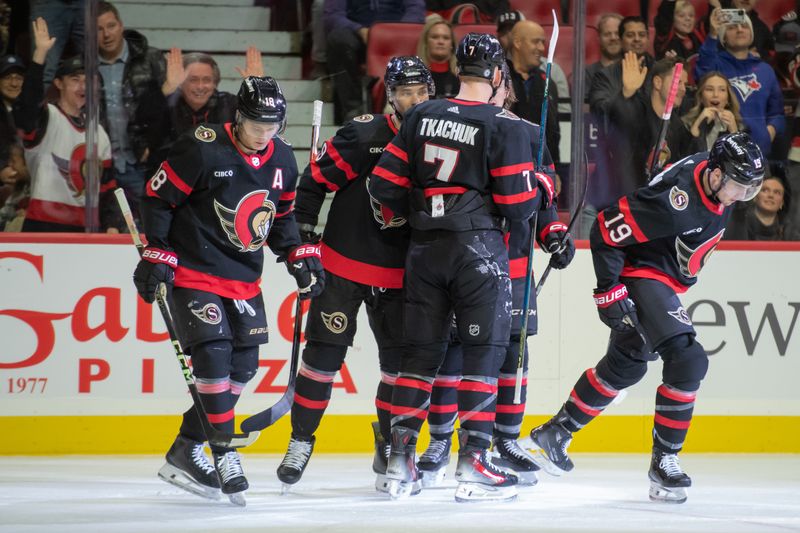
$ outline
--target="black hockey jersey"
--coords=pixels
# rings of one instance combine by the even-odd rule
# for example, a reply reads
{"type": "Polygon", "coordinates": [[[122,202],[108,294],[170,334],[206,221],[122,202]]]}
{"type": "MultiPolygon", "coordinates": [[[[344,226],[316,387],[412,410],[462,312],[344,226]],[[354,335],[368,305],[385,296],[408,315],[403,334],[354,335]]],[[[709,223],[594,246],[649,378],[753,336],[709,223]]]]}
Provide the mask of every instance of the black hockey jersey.
{"type": "Polygon", "coordinates": [[[175,272],[175,286],[199,289],[230,298],[249,299],[260,292],[260,278],[263,268],[263,244],[268,244],[274,253],[283,257],[300,241],[292,209],[297,178],[297,166],[291,147],[278,137],[274,138],[262,153],[247,155],[239,150],[233,141],[232,124],[203,125],[182,136],[146,186],[146,196],[142,204],[142,214],[149,245],[175,250],[179,262],[175,272]]]}
{"type": "Polygon", "coordinates": [[[607,289],[617,284],[620,277],[634,277],[654,279],[663,282],[678,293],[684,292],[696,282],[698,275],[721,239],[732,210],[710,199],[703,190],[702,177],[707,165],[708,153],[702,152],[685,158],[655,177],[649,185],[621,198],[617,202],[600,213],[591,230],[590,241],[598,289],[607,289]]]}
{"type": "Polygon", "coordinates": [[[512,113],[488,104],[457,99],[443,99],[424,102],[416,106],[408,113],[398,134],[387,146],[370,179],[369,191],[376,200],[401,216],[407,216],[413,229],[458,231],[497,228],[499,216],[513,220],[528,220],[540,202],[534,176],[530,140],[520,119],[512,113]]]}
{"type": "Polygon", "coordinates": [[[387,288],[401,288],[409,236],[409,228],[405,218],[397,216],[371,198],[367,190],[369,176],[387,144],[392,140],[398,131],[389,115],[363,115],[352,120],[339,129],[334,137],[324,143],[316,159],[307,166],[300,180],[294,214],[298,223],[316,226],[320,209],[326,194],[335,191],[322,240],[322,259],[325,269],[341,277],[358,283],[387,288]]]}

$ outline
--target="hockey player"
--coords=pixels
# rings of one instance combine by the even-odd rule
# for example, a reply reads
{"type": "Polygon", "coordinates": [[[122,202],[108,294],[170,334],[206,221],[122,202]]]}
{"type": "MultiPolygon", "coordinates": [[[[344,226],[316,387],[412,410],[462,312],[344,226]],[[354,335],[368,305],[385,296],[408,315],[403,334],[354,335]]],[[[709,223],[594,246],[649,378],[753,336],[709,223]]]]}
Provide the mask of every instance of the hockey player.
{"type": "Polygon", "coordinates": [[[696,395],[708,367],[707,354],[698,341],[689,316],[677,296],[690,288],[723,235],[734,202],[751,200],[758,192],[763,181],[765,161],[759,148],[746,133],[736,133],[719,137],[710,151],[688,156],[654,178],[648,185],[622,198],[599,214],[592,228],[590,240],[597,281],[594,297],[601,320],[612,329],[607,352],[596,366],[585,371],[576,383],[567,401],[552,419],[531,431],[531,439],[538,446],[546,471],[559,475],[574,468],[566,450],[574,434],[600,414],[622,390],[640,381],[646,372],[648,361],[661,358],[663,362],[662,381],[656,392],[652,458],[649,472],[651,500],[678,503],[686,501],[691,479],[681,469],[677,454],[682,449],[690,424],[696,395]]]}
{"type": "MultiPolygon", "coordinates": [[[[181,137],[147,185],[141,211],[148,243],[133,277],[141,298],[151,303],[160,284],[174,285],[170,297],[171,311],[181,343],[192,358],[194,376],[209,422],[225,432],[234,432],[234,407],[245,385],[257,373],[259,345],[269,340],[260,280],[263,268],[263,245],[268,245],[297,281],[300,299],[314,297],[323,290],[324,278],[318,246],[301,244],[292,209],[297,177],[296,163],[290,146],[277,135],[285,124],[286,102],[277,82],[271,77],[248,77],[243,81],[238,94],[236,121],[222,125],[202,125],[181,137]]],[[[204,433],[195,408],[190,408],[184,415],[179,434],[166,456],[166,463],[158,473],[162,479],[201,496],[219,498],[219,489],[235,503],[244,506],[243,492],[249,487],[236,450],[212,447],[213,467],[203,452],[204,433]]]]}
{"type": "Polygon", "coordinates": [[[387,99],[395,112],[387,115],[362,115],[351,120],[323,145],[319,157],[306,168],[299,185],[295,212],[304,242],[315,242],[320,239],[314,233],[325,194],[334,192],[322,242],[327,287],[322,295],[311,302],[305,336],[307,341],[297,379],[292,412],[292,433],[286,454],[277,471],[278,477],[286,486],[298,482],[309,460],[315,441],[314,435],[330,399],[333,381],[354,338],[358,311],[363,301],[366,307],[370,326],[376,339],[381,375],[376,397],[379,428],[375,428],[376,450],[373,468],[378,475],[376,489],[385,490],[384,478],[390,431],[389,411],[393,384],[397,376],[403,344],[402,318],[403,300],[401,291],[409,231],[406,220],[379,206],[367,193],[368,178],[385,147],[395,136],[406,112],[434,94],[434,86],[430,71],[416,56],[393,57],[388,63],[384,77],[387,99]]]}
{"type": "Polygon", "coordinates": [[[504,218],[523,221],[531,216],[540,202],[527,132],[519,118],[488,103],[502,83],[503,49],[495,37],[471,32],[459,44],[456,52],[461,88],[457,98],[423,102],[408,114],[398,135],[387,146],[369,181],[370,194],[386,208],[409,218],[412,234],[406,265],[404,319],[408,351],[404,354],[392,398],[391,452],[387,471],[390,495],[395,498],[409,495],[419,479],[414,456],[419,429],[426,417],[432,384],[446,351],[451,313],[455,312],[457,330],[463,346],[463,378],[457,388],[462,430],[457,473],[456,501],[515,498],[517,477],[492,465],[487,454],[492,438],[498,374],[510,333],[511,288],[508,273],[508,255],[503,242],[504,218]]]}
{"type": "MultiPolygon", "coordinates": [[[[535,472],[540,469],[531,455],[517,443],[524,415],[527,383],[527,372],[529,355],[526,342],[523,363],[523,377],[521,403],[513,403],[518,362],[524,291],[531,231],[529,221],[510,223],[507,238],[509,258],[509,271],[512,287],[512,314],[511,337],[499,375],[493,448],[494,452],[493,463],[503,468],[510,469],[519,474],[519,485],[534,485],[537,481],[535,472]]],[[[433,384],[428,422],[432,440],[418,462],[423,487],[436,486],[443,480],[451,446],[451,439],[457,414],[456,389],[461,378],[461,342],[456,340],[450,344],[444,361],[433,384]]],[[[556,270],[566,268],[574,257],[575,247],[565,225],[559,221],[555,205],[548,205],[547,196],[542,195],[543,201],[537,216],[537,239],[541,248],[551,253],[551,263],[556,270]]],[[[508,108],[514,97],[507,64],[503,65],[504,83],[490,103],[508,108]]],[[[542,159],[543,173],[537,173],[537,177],[551,189],[555,171],[549,152],[545,145],[542,159]]],[[[536,295],[532,290],[530,297],[529,314],[526,336],[536,335],[537,329],[536,295]]],[[[529,130],[532,154],[539,154],[539,126],[524,121],[529,130]]]]}

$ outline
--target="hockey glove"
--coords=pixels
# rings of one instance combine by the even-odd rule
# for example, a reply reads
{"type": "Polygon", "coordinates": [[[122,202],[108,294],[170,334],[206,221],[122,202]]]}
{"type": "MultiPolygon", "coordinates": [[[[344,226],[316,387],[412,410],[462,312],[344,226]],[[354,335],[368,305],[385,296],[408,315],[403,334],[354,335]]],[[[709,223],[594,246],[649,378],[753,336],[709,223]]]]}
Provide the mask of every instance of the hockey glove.
{"type": "Polygon", "coordinates": [[[611,329],[617,331],[624,332],[636,327],[639,322],[634,302],[629,297],[627,287],[621,283],[605,291],[597,289],[594,292],[594,299],[597,306],[600,319],[611,329]]]}
{"type": "Polygon", "coordinates": [[[575,245],[571,235],[566,232],[567,226],[560,222],[556,221],[549,224],[540,232],[540,241],[544,249],[551,254],[550,263],[551,267],[558,270],[566,268],[571,262],[575,254],[575,245]]]}
{"type": "Polygon", "coordinates": [[[555,188],[553,179],[550,175],[540,172],[535,172],[535,176],[537,180],[537,186],[541,195],[541,200],[540,209],[543,210],[548,209],[553,203],[553,199],[555,195],[555,188]]]}
{"type": "Polygon", "coordinates": [[[140,260],[135,270],[133,278],[137,290],[142,299],[148,303],[152,303],[155,299],[155,295],[161,283],[164,283],[171,286],[174,279],[174,268],[177,267],[178,259],[173,251],[160,249],[151,247],[147,247],[143,252],[140,260]]]}
{"type": "Polygon", "coordinates": [[[299,299],[304,300],[318,296],[324,290],[325,282],[325,274],[322,266],[321,259],[320,246],[313,244],[303,244],[293,249],[287,258],[287,268],[296,281],[298,286],[299,299]]]}
{"type": "Polygon", "coordinates": [[[321,235],[315,232],[315,227],[310,224],[298,224],[299,235],[301,240],[304,244],[318,244],[321,240],[321,235]]]}

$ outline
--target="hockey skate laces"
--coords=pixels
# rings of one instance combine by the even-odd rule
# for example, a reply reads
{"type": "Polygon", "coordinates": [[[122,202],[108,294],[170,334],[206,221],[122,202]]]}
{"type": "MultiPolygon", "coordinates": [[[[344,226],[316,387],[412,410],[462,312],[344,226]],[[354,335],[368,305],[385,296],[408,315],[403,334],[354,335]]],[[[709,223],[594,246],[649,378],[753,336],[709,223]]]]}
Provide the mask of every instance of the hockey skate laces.
{"type": "Polygon", "coordinates": [[[238,453],[234,451],[231,451],[224,454],[220,459],[221,467],[221,475],[223,483],[227,483],[232,478],[243,475],[243,471],[238,453]]]}
{"type": "Polygon", "coordinates": [[[291,439],[289,445],[286,456],[281,464],[298,470],[302,470],[304,465],[308,460],[311,454],[312,448],[312,443],[309,441],[303,441],[291,439]]]}
{"type": "Polygon", "coordinates": [[[664,454],[661,458],[659,467],[666,472],[669,477],[677,477],[682,476],[683,472],[680,466],[679,460],[677,454],[664,454]]]}
{"type": "Polygon", "coordinates": [[[447,444],[447,440],[432,439],[428,447],[425,451],[420,458],[420,460],[437,461],[445,451],[447,444]]]}
{"type": "Polygon", "coordinates": [[[193,445],[191,455],[193,461],[195,465],[196,465],[207,474],[213,473],[214,468],[208,459],[203,450],[203,446],[202,442],[197,444],[193,445]]]}

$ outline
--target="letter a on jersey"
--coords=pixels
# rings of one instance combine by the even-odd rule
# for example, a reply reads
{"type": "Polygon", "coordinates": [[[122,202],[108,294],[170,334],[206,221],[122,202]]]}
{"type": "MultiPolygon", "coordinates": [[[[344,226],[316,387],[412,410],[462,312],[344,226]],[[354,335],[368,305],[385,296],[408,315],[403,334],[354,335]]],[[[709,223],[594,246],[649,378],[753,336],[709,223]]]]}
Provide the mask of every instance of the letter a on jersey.
{"type": "Polygon", "coordinates": [[[230,242],[236,246],[239,251],[250,252],[260,249],[265,243],[275,217],[276,211],[274,203],[268,199],[268,191],[253,191],[241,199],[235,209],[228,209],[214,199],[214,207],[222,228],[225,232],[230,242]]]}

